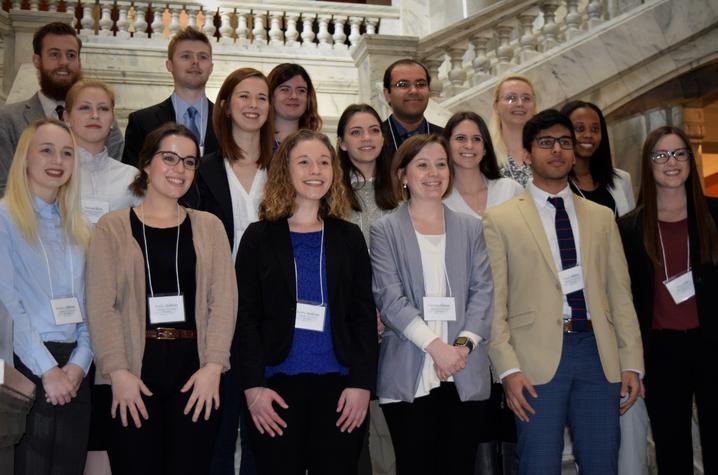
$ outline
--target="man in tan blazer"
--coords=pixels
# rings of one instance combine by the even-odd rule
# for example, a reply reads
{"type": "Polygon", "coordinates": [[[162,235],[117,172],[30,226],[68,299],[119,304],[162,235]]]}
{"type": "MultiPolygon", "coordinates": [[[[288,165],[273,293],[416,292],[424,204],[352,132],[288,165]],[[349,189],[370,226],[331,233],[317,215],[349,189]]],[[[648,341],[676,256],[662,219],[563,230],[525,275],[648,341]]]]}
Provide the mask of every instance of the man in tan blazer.
{"type": "Polygon", "coordinates": [[[495,286],[495,315],[489,353],[496,374],[502,379],[508,405],[515,414],[518,434],[519,470],[522,474],[559,474],[563,447],[563,432],[566,424],[570,425],[574,443],[574,452],[582,474],[616,474],[619,445],[619,415],[632,405],[639,393],[643,362],[640,332],[632,302],[629,279],[620,238],[611,210],[574,195],[568,185],[568,175],[573,166],[575,135],[570,120],[556,111],[548,110],[533,117],[523,128],[523,145],[529,152],[534,179],[523,194],[486,212],[483,221],[495,286]]]}

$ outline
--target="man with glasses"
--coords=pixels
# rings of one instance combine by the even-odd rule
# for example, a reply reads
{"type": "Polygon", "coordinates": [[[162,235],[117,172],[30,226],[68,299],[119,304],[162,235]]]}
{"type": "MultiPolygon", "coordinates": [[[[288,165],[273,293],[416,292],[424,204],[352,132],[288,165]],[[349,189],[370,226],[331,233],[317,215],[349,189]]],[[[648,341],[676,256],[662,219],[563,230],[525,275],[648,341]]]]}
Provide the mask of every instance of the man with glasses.
{"type": "Polygon", "coordinates": [[[629,278],[619,233],[611,210],[574,195],[568,186],[568,175],[573,166],[575,137],[571,120],[554,110],[547,110],[531,118],[524,127],[522,141],[530,156],[533,179],[523,194],[486,212],[483,221],[494,280],[495,296],[495,314],[489,351],[493,367],[503,383],[508,407],[514,412],[517,426],[520,473],[561,473],[564,427],[568,424],[573,435],[574,453],[581,474],[617,474],[619,442],[619,416],[631,407],[640,391],[639,375],[644,371],[640,332],[632,301],[629,278]]]}
{"type": "Polygon", "coordinates": [[[384,137],[384,154],[391,161],[395,152],[406,139],[414,135],[434,133],[440,134],[444,129],[428,122],[423,115],[429,102],[431,78],[426,67],[422,64],[412,59],[401,59],[391,64],[385,71],[383,79],[384,95],[386,101],[392,109],[392,114],[381,124],[384,137]]]}

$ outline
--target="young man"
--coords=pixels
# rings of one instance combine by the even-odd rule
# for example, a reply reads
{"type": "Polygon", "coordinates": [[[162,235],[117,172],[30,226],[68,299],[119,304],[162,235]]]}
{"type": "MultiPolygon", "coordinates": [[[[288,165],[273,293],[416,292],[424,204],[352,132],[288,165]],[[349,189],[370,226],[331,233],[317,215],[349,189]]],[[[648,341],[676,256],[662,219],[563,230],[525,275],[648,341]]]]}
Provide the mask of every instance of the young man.
{"type": "Polygon", "coordinates": [[[134,112],[129,115],[125,136],[125,145],[122,162],[136,165],[145,137],[152,131],[167,122],[174,121],[183,124],[195,133],[200,144],[200,154],[203,155],[217,150],[217,142],[212,125],[213,103],[206,98],[205,87],[213,68],[211,43],[205,34],[189,27],[178,32],[169,42],[166,66],[173,78],[174,88],[172,95],[161,103],[134,112]]]}
{"type": "MultiPolygon", "coordinates": [[[[80,57],[81,42],[73,28],[66,23],[54,22],[41,27],[33,36],[33,53],[32,62],[38,72],[40,90],[26,101],[6,105],[0,108],[0,197],[4,194],[5,186],[10,166],[20,134],[31,123],[39,118],[50,117],[63,120],[62,114],[64,110],[65,97],[70,88],[82,77],[80,57]]],[[[119,159],[122,152],[123,141],[122,136],[115,123],[108,139],[107,145],[109,155],[119,159]]]]}
{"type": "Polygon", "coordinates": [[[487,211],[483,221],[495,286],[495,314],[489,351],[493,366],[503,383],[508,406],[515,414],[518,434],[519,472],[523,474],[560,474],[564,427],[568,422],[572,432],[576,459],[582,474],[616,475],[619,444],[619,416],[632,405],[640,391],[639,375],[644,371],[640,333],[632,301],[626,263],[618,230],[611,210],[574,195],[569,188],[567,177],[573,165],[575,137],[571,120],[554,110],[546,110],[529,120],[523,130],[523,145],[530,153],[533,181],[522,195],[487,211]]]}

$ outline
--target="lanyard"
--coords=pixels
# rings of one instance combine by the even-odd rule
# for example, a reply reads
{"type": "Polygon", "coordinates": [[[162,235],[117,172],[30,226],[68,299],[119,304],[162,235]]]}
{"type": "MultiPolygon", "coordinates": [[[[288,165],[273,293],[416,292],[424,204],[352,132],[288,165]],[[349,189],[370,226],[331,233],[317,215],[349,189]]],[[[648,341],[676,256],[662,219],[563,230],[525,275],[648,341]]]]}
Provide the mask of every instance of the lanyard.
{"type": "MultiPolygon", "coordinates": [[[[578,193],[582,198],[587,199],[583,192],[580,188],[577,183],[572,180],[570,180],[570,184],[575,188],[578,193]]],[[[614,197],[614,209],[613,207],[614,216],[618,216],[617,205],[614,197]]]]}
{"type": "MultiPolygon", "coordinates": [[[[322,273],[323,253],[324,229],[324,225],[322,221],[321,237],[320,244],[319,269],[319,280],[320,286],[321,304],[324,305],[324,297],[323,282],[322,273]]],[[[298,288],[298,276],[296,258],[293,259],[294,263],[295,285],[295,297],[297,301],[299,301],[298,288]]]]}
{"type": "MultiPolygon", "coordinates": [[[[669,280],[668,270],[664,246],[662,238],[660,223],[658,223],[658,227],[659,239],[662,253],[665,278],[665,280],[669,280]]],[[[690,271],[690,245],[689,238],[687,238],[687,262],[686,266],[687,266],[686,272],[690,271]]]]}
{"type": "MultiPolygon", "coordinates": [[[[142,220],[143,242],[144,242],[146,266],[147,270],[151,297],[154,297],[154,292],[153,290],[151,273],[149,261],[149,250],[147,244],[143,208],[143,204],[139,206],[142,220]]],[[[179,204],[177,204],[177,230],[176,247],[175,264],[177,288],[177,295],[180,295],[180,286],[178,268],[178,253],[180,230],[180,221],[179,219],[180,215],[179,204]]]]}
{"type": "MultiPolygon", "coordinates": [[[[54,300],[54,290],[53,286],[49,261],[47,253],[41,238],[38,233],[38,239],[45,259],[48,276],[49,283],[50,287],[51,299],[54,300]]],[[[69,258],[71,277],[71,288],[72,296],[75,296],[74,279],[74,266],[71,252],[69,254],[69,258]]]]}
{"type": "MultiPolygon", "coordinates": [[[[391,118],[388,118],[388,123],[394,146],[395,150],[397,150],[398,149],[400,144],[398,145],[397,146],[397,141],[395,135],[394,129],[391,118]]],[[[424,121],[426,122],[426,134],[430,133],[429,125],[428,121],[424,121]]]]}

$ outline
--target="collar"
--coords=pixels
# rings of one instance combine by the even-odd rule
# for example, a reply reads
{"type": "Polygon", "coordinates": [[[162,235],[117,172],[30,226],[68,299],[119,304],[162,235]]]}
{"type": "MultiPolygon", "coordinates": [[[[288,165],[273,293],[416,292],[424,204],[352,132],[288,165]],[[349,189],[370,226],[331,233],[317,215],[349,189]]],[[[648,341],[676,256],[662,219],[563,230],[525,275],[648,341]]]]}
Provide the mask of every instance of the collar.
{"type": "Polygon", "coordinates": [[[54,115],[56,111],[56,107],[61,104],[64,108],[65,101],[57,101],[46,96],[42,91],[38,91],[38,97],[40,101],[45,117],[50,117],[54,118],[54,115]]]}
{"type": "Polygon", "coordinates": [[[208,99],[205,95],[194,104],[189,104],[176,93],[174,90],[171,97],[172,102],[175,112],[176,117],[180,118],[184,117],[184,115],[189,107],[192,106],[200,113],[200,117],[208,113],[208,99]]]}
{"type": "Polygon", "coordinates": [[[81,165],[99,165],[104,159],[109,158],[107,147],[104,147],[102,151],[97,154],[92,154],[81,147],[78,147],[78,152],[80,159],[81,165]]]}
{"type": "Polygon", "coordinates": [[[527,188],[536,204],[537,208],[548,206],[552,209],[554,209],[552,205],[547,201],[549,197],[559,197],[563,198],[566,207],[573,205],[573,193],[568,184],[558,194],[551,194],[539,188],[532,181],[528,184],[527,188]]]}
{"type": "Polygon", "coordinates": [[[396,133],[401,142],[412,136],[424,133],[428,133],[430,132],[428,123],[424,117],[422,121],[417,128],[412,131],[408,131],[402,126],[399,123],[392,114],[389,118],[390,124],[396,133]]]}
{"type": "Polygon", "coordinates": [[[47,203],[41,198],[34,194],[32,195],[33,201],[33,207],[37,214],[42,217],[46,218],[50,218],[54,216],[60,216],[59,208],[57,199],[51,203],[47,203]]]}

